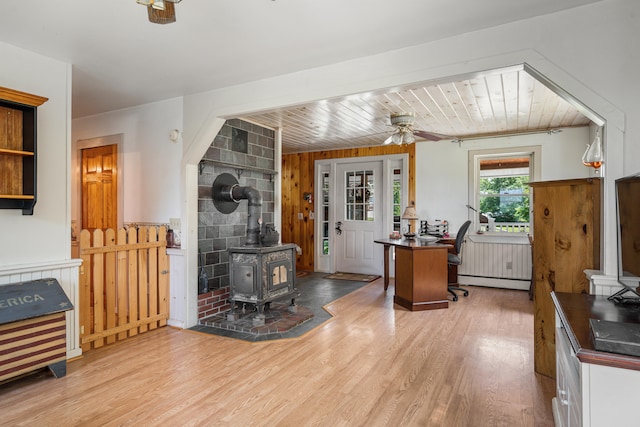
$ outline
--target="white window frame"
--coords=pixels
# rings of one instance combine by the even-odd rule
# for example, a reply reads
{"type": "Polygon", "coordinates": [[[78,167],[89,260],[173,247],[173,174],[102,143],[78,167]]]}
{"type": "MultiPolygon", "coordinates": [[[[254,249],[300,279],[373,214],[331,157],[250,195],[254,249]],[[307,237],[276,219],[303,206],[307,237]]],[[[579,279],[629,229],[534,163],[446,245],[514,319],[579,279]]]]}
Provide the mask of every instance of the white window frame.
{"type": "MultiPolygon", "coordinates": [[[[529,170],[530,182],[538,181],[541,177],[541,168],[542,148],[538,144],[537,146],[524,146],[520,147],[471,150],[468,153],[468,175],[469,179],[468,188],[468,204],[478,211],[476,212],[469,208],[468,217],[472,221],[471,230],[480,230],[479,214],[479,205],[480,160],[483,160],[502,157],[507,157],[530,156],[529,170]]],[[[533,206],[533,200],[530,195],[530,233],[533,233],[533,214],[532,210],[533,206]]],[[[508,237],[520,235],[522,233],[487,233],[508,237]]]]}

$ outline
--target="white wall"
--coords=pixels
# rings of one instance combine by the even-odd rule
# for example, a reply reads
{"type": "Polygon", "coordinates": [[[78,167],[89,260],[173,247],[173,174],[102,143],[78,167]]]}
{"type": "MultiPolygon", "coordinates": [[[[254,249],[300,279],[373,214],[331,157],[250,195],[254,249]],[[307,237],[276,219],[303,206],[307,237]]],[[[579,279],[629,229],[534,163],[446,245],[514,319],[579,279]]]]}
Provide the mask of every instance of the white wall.
{"type": "Polygon", "coordinates": [[[445,140],[438,142],[421,142],[416,144],[416,208],[421,219],[445,219],[449,221],[451,231],[455,232],[473,213],[466,208],[466,204],[472,204],[468,199],[468,151],[498,148],[512,148],[526,146],[541,146],[542,164],[540,180],[554,180],[576,178],[587,178],[592,171],[581,164],[581,159],[589,139],[589,127],[563,129],[563,132],[551,135],[547,134],[534,134],[493,139],[471,140],[456,144],[445,140]]]}
{"type": "Polygon", "coordinates": [[[70,122],[70,90],[71,68],[68,64],[29,52],[0,42],[0,86],[6,87],[49,98],[37,111],[38,120],[37,161],[37,202],[32,216],[23,216],[21,210],[0,210],[0,222],[2,237],[0,248],[0,271],[7,266],[65,260],[70,259],[70,229],[68,179],[70,152],[69,126],[70,122]]]}
{"type": "MultiPolygon", "coordinates": [[[[79,305],[78,294],[78,273],[79,261],[71,260],[70,197],[69,189],[71,101],[71,65],[0,43],[0,86],[49,98],[37,111],[37,199],[33,215],[23,215],[21,210],[0,210],[0,225],[2,232],[2,243],[0,247],[0,285],[52,277],[56,278],[76,309],[79,305]]],[[[81,356],[78,321],[78,309],[66,311],[66,336],[67,358],[81,356]]]]}
{"type": "MultiPolygon", "coordinates": [[[[190,289],[197,290],[197,164],[227,117],[320,99],[497,68],[526,62],[605,118],[608,127],[604,136],[605,156],[604,267],[610,274],[615,272],[615,251],[613,181],[616,177],[640,171],[640,111],[637,71],[640,67],[640,53],[636,47],[640,32],[640,3],[635,0],[610,0],[574,9],[407,48],[209,92],[184,97],[184,142],[181,163],[166,135],[170,129],[182,127],[180,99],[166,101],[171,114],[160,103],[73,121],[73,141],[120,133],[124,134],[127,149],[125,221],[158,222],[182,214],[185,255],[185,279],[190,289]],[[173,203],[182,203],[181,210],[173,203]]],[[[48,160],[39,166],[39,199],[34,217],[22,217],[18,212],[0,211],[5,243],[0,250],[0,263],[15,263],[38,259],[56,259],[69,256],[69,185],[66,178],[70,170],[68,143],[69,65],[0,44],[0,55],[3,59],[1,81],[2,85],[53,98],[42,109],[39,134],[40,146],[48,160]]],[[[187,303],[195,307],[196,293],[190,292],[187,303]]],[[[415,160],[420,165],[430,161],[421,154],[415,160]]],[[[195,322],[195,312],[187,325],[195,322]]]]}
{"type": "MultiPolygon", "coordinates": [[[[185,134],[184,167],[185,183],[192,179],[197,169],[190,166],[197,163],[220,126],[221,118],[282,106],[288,106],[316,100],[412,83],[439,79],[518,64],[526,63],[586,105],[606,121],[604,140],[606,164],[602,169],[605,179],[603,225],[603,268],[606,274],[616,274],[615,217],[613,182],[617,177],[640,170],[640,165],[635,160],[640,156],[640,106],[637,102],[638,86],[636,73],[640,66],[640,56],[636,46],[640,31],[637,20],[640,15],[640,3],[635,0],[609,0],[581,7],[424,44],[232,87],[185,97],[185,134]]],[[[195,225],[198,221],[194,202],[188,194],[183,209],[188,226],[186,262],[186,279],[190,288],[197,288],[196,266],[195,225]]],[[[418,155],[415,162],[419,165],[429,161],[418,155]]]]}
{"type": "Polygon", "coordinates": [[[174,143],[169,138],[169,132],[173,129],[183,130],[182,98],[174,98],[168,100],[73,120],[72,135],[74,150],[74,173],[72,179],[73,218],[78,219],[81,214],[78,197],[79,175],[79,154],[76,147],[79,141],[122,133],[124,170],[120,177],[124,179],[123,216],[124,222],[167,223],[170,218],[179,218],[181,214],[181,192],[180,173],[183,144],[181,137],[174,143]]]}

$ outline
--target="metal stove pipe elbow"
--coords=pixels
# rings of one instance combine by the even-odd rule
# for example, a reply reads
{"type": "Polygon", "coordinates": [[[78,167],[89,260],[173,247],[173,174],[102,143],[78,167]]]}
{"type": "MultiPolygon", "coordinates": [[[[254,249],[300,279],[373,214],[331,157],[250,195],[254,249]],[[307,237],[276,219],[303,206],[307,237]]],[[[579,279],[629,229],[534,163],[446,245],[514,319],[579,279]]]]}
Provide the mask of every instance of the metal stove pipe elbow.
{"type": "Polygon", "coordinates": [[[247,240],[246,244],[255,245],[260,244],[260,235],[262,220],[261,212],[262,202],[262,198],[260,193],[257,189],[248,186],[242,187],[235,185],[231,188],[230,192],[232,199],[236,202],[245,198],[248,202],[247,240]]]}

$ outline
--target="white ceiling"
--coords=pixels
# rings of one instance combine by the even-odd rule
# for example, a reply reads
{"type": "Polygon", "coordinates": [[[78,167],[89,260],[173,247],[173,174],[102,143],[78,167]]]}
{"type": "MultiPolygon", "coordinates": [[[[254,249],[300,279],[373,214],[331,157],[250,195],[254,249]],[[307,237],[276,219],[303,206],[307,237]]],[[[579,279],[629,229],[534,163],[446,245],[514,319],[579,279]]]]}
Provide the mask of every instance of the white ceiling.
{"type": "MultiPolygon", "coordinates": [[[[456,141],[478,137],[549,131],[560,128],[586,126],[591,121],[570,103],[539,81],[521,65],[499,70],[489,70],[477,75],[458,77],[451,81],[418,83],[391,90],[358,94],[241,117],[246,120],[273,128],[281,128],[283,133],[283,152],[287,153],[380,145],[396,129],[390,125],[390,114],[396,112],[412,112],[415,118],[413,129],[450,137],[442,139],[456,141]]],[[[415,141],[424,141],[419,136],[415,141]]]]}
{"type": "MultiPolygon", "coordinates": [[[[598,0],[364,0],[185,0],[176,5],[177,22],[165,25],[148,23],[146,8],[132,0],[0,0],[0,41],[73,64],[72,113],[75,118],[238,84],[401,48],[600,1],[598,0]]],[[[444,119],[445,112],[434,125],[416,119],[417,128],[460,136],[497,131],[473,118],[474,112],[456,112],[457,118],[444,119]]],[[[377,94],[391,99],[386,106],[371,112],[370,124],[359,130],[363,142],[369,134],[384,132],[386,111],[404,103],[399,96],[411,98],[404,87],[396,94],[377,94]]],[[[477,82],[467,81],[433,89],[432,98],[440,91],[473,89],[477,82]]],[[[309,131],[313,132],[321,123],[317,117],[311,117],[309,131]]],[[[327,103],[340,110],[344,109],[345,101],[331,100],[327,103]]],[[[288,151],[300,151],[293,136],[288,151]]],[[[321,103],[304,107],[321,110],[321,103]]],[[[280,111],[267,124],[275,124],[280,111]]],[[[353,134],[345,134],[343,138],[354,139],[353,134]]]]}

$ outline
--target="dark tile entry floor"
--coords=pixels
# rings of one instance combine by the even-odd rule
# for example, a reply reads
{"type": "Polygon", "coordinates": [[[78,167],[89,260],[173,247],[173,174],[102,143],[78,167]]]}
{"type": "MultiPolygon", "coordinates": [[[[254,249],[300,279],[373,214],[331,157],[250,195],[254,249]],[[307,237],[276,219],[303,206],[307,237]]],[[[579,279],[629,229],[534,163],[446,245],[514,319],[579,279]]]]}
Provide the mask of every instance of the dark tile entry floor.
{"type": "MultiPolygon", "coordinates": [[[[312,317],[301,322],[287,331],[258,331],[252,332],[248,331],[249,324],[253,327],[251,319],[240,319],[246,327],[237,328],[219,327],[201,324],[190,328],[191,330],[240,339],[253,342],[297,337],[313,329],[332,317],[323,307],[333,301],[364,286],[367,282],[325,279],[326,273],[310,273],[296,278],[296,287],[301,295],[295,299],[299,309],[296,315],[311,313],[312,317]]],[[[271,309],[281,310],[277,305],[286,306],[290,302],[290,298],[286,298],[281,301],[272,303],[271,309]]],[[[284,312],[278,315],[286,315],[284,312]]]]}

